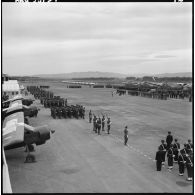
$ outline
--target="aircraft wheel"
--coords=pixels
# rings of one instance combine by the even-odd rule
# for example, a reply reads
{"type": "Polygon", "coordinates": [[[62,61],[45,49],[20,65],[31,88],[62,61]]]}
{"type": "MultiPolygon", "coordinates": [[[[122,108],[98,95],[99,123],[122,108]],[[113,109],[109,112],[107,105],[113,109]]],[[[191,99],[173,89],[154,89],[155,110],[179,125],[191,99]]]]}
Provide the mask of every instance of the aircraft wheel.
{"type": "Polygon", "coordinates": [[[26,158],[25,163],[31,163],[36,162],[35,157],[34,155],[28,155],[26,158]]]}

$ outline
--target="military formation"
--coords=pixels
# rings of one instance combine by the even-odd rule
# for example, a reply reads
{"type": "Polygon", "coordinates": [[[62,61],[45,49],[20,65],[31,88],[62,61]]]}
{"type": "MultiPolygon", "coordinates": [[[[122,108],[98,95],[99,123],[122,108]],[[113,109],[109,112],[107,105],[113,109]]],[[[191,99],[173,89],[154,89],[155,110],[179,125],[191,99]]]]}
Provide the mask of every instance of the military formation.
{"type": "Polygon", "coordinates": [[[112,123],[110,117],[109,118],[106,114],[106,118],[105,115],[101,113],[102,117],[98,116],[100,115],[96,116],[94,113],[93,115],[91,109],[89,112],[89,123],[92,123],[93,125],[93,131],[99,135],[101,135],[101,130],[102,132],[105,131],[103,132],[107,131],[107,134],[110,134],[111,126],[112,123]]]}
{"type": "Polygon", "coordinates": [[[34,95],[35,99],[39,99],[41,104],[46,108],[50,108],[51,112],[51,117],[55,119],[59,119],[74,118],[78,119],[80,118],[84,119],[85,117],[85,107],[81,105],[75,104],[77,105],[68,105],[67,99],[62,98],[59,96],[54,96],[53,92],[44,89],[42,88],[47,88],[49,87],[39,86],[41,87],[35,86],[27,86],[27,90],[32,94],[34,95]]]}
{"type": "Polygon", "coordinates": [[[85,107],[81,105],[73,105],[67,106],[69,105],[66,105],[62,106],[59,107],[57,106],[52,106],[51,109],[51,114],[52,118],[56,119],[60,119],[73,118],[79,119],[80,118],[84,119],[85,117],[85,107]]]}
{"type": "Polygon", "coordinates": [[[157,171],[161,171],[161,168],[165,166],[165,159],[167,155],[167,159],[168,169],[170,172],[173,168],[174,163],[177,163],[179,167],[179,176],[183,176],[184,174],[185,169],[187,169],[187,173],[188,177],[187,179],[188,181],[192,181],[193,175],[193,144],[192,144],[190,139],[189,138],[188,143],[184,143],[182,150],[180,147],[180,142],[179,144],[178,139],[174,139],[174,143],[173,140],[173,135],[172,137],[170,130],[166,138],[166,142],[165,144],[165,140],[161,140],[161,144],[158,148],[158,152],[157,150],[156,155],[155,161],[156,159],[156,165],[157,171]]]}

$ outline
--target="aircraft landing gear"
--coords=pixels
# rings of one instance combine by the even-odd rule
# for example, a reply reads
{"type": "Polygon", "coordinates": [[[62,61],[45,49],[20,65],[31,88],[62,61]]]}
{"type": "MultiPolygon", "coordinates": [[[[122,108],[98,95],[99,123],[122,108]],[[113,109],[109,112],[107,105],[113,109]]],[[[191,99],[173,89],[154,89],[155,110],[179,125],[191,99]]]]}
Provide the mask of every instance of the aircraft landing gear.
{"type": "Polygon", "coordinates": [[[35,156],[31,154],[30,154],[30,148],[32,149],[33,146],[33,149],[34,149],[33,145],[26,145],[26,149],[28,153],[25,160],[25,163],[33,163],[33,162],[36,162],[36,160],[35,160],[35,156]],[[29,147],[30,146],[30,147],[29,147]],[[32,146],[32,147],[31,146],[32,146]]]}
{"type": "MultiPolygon", "coordinates": [[[[35,150],[33,145],[29,144],[28,147],[29,151],[30,152],[34,152],[35,150]]],[[[27,147],[26,145],[25,152],[27,152],[27,150],[28,152],[27,147]]]]}

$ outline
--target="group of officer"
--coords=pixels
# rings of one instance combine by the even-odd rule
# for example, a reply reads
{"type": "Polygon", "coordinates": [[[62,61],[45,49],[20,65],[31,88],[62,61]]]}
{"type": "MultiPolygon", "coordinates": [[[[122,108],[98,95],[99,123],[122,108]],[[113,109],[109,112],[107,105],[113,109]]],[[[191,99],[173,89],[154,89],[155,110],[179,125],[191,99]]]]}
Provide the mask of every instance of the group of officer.
{"type": "Polygon", "coordinates": [[[189,138],[188,143],[184,143],[184,146],[181,150],[180,148],[180,144],[177,139],[174,139],[174,143],[172,143],[173,141],[173,135],[172,137],[170,130],[166,138],[166,142],[165,144],[165,140],[161,140],[161,144],[158,148],[158,152],[157,150],[156,155],[155,161],[156,159],[156,165],[157,171],[161,171],[162,165],[164,168],[165,162],[165,158],[167,153],[168,169],[171,170],[173,169],[173,163],[178,163],[179,167],[179,176],[183,176],[184,174],[185,168],[187,168],[187,172],[188,176],[187,180],[190,181],[192,181],[193,173],[193,144],[192,144],[190,139],[189,138]]]}
{"type": "Polygon", "coordinates": [[[92,114],[92,113],[91,109],[89,112],[89,123],[92,123],[93,121],[93,131],[99,135],[100,135],[100,131],[103,130],[101,131],[105,131],[105,125],[107,125],[107,133],[110,134],[110,130],[112,122],[111,121],[110,117],[107,116],[107,122],[105,117],[106,116],[102,114],[102,119],[99,115],[98,117],[94,114],[92,114]],[[94,116],[92,118],[92,115],[94,116]]]}
{"type": "Polygon", "coordinates": [[[78,119],[80,118],[84,119],[85,117],[85,107],[81,105],[69,105],[71,106],[66,105],[65,106],[61,106],[57,107],[56,105],[54,108],[54,106],[50,108],[51,110],[51,114],[52,118],[56,119],[57,118],[61,119],[62,118],[74,118],[78,119]]]}

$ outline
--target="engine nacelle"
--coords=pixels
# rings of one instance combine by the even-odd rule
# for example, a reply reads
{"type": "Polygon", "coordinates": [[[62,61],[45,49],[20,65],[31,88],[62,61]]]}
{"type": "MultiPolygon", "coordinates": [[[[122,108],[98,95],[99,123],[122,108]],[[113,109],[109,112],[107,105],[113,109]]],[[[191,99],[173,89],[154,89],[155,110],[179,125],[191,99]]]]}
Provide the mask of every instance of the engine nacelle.
{"type": "Polygon", "coordinates": [[[39,145],[43,144],[48,140],[50,139],[50,133],[54,133],[54,131],[50,131],[47,125],[43,125],[45,126],[34,127],[33,129],[35,130],[31,131],[26,131],[24,135],[24,142],[27,144],[34,144],[39,145]]]}
{"type": "Polygon", "coordinates": [[[24,114],[25,118],[26,116],[33,117],[37,117],[38,112],[40,109],[35,106],[29,106],[31,107],[25,106],[23,104],[24,114]]]}
{"type": "Polygon", "coordinates": [[[35,100],[29,99],[23,99],[22,102],[23,105],[30,106],[33,102],[35,100]]]}

